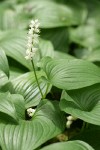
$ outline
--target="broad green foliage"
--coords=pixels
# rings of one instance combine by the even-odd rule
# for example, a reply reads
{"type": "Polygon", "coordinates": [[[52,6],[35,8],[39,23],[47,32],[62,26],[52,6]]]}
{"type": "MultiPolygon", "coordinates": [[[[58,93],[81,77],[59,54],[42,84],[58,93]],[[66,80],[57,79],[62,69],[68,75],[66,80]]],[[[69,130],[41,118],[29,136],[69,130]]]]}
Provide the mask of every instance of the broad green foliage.
{"type": "MultiPolygon", "coordinates": [[[[17,61],[30,70],[32,70],[32,66],[30,62],[25,59],[26,48],[27,40],[26,41],[27,37],[26,31],[21,31],[11,30],[13,31],[9,30],[11,31],[0,32],[0,48],[2,48],[5,52],[7,55],[8,56],[12,58],[17,61]]],[[[49,56],[54,57],[54,51],[53,46],[50,41],[42,40],[40,38],[40,43],[39,48],[40,50],[35,59],[36,59],[36,61],[42,57],[45,56],[49,56]],[[46,52],[48,51],[49,53],[46,52]]],[[[3,55],[2,57],[4,57],[3,55]]],[[[6,62],[6,59],[5,60],[6,62]]]]}
{"type": "MultiPolygon", "coordinates": [[[[27,121],[23,120],[20,120],[18,125],[8,124],[1,124],[0,127],[1,128],[0,133],[0,142],[2,149],[9,150],[27,150],[32,150],[36,148],[49,139],[55,136],[64,130],[64,126],[65,118],[64,119],[63,113],[60,112],[57,102],[53,103],[50,102],[46,100],[43,100],[40,104],[36,110],[36,112],[31,120],[27,121]],[[56,106],[56,111],[55,109],[56,106]],[[9,135],[10,132],[10,137],[9,135]],[[56,117],[56,121],[55,119],[56,117]]],[[[20,107],[19,109],[17,106],[16,113],[20,114],[18,113],[18,109],[24,110],[20,107]]],[[[20,106],[22,103],[20,100],[19,102],[20,106]]],[[[19,95],[14,95],[17,96],[19,95]]],[[[25,110],[24,111],[25,113],[25,110]]]]}
{"type": "Polygon", "coordinates": [[[93,150],[93,148],[86,143],[81,141],[68,141],[70,142],[66,142],[53,144],[49,146],[43,148],[40,150],[49,150],[53,149],[58,150],[66,150],[64,149],[69,150],[74,150],[72,149],[77,150],[93,150]]]}
{"type": "Polygon", "coordinates": [[[99,73],[100,75],[100,69],[98,67],[91,63],[90,62],[81,60],[73,59],[65,60],[67,59],[55,59],[55,60],[48,57],[44,59],[43,59],[42,63],[42,67],[44,71],[45,71],[49,82],[50,82],[55,86],[59,88],[68,90],[71,89],[75,89],[80,88],[94,84],[100,82],[100,78],[99,73]]]}
{"type": "Polygon", "coordinates": [[[0,3],[0,150],[49,150],[53,149],[58,150],[100,150],[100,146],[99,142],[100,136],[100,0],[21,0],[1,0],[0,3]]]}
{"type": "MultiPolygon", "coordinates": [[[[14,93],[17,93],[23,95],[23,96],[25,99],[26,108],[27,107],[35,106],[40,102],[41,98],[41,95],[38,88],[35,78],[34,73],[32,72],[31,72],[24,74],[19,76],[19,77],[12,80],[11,83],[13,87],[14,93]]],[[[39,81],[40,87],[43,93],[45,94],[48,84],[48,83],[43,82],[43,79],[42,81],[41,76],[44,76],[45,75],[44,72],[39,71],[38,70],[37,75],[39,81]]],[[[49,92],[51,88],[50,84],[47,92],[49,92]]]]}

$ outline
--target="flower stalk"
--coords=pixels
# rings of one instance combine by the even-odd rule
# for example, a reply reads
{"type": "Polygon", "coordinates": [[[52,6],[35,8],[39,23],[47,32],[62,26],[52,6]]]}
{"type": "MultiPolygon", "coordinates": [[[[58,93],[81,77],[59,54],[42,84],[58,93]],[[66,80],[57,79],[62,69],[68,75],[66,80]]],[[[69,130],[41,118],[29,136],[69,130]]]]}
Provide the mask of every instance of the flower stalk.
{"type": "Polygon", "coordinates": [[[25,55],[26,60],[31,60],[32,65],[36,81],[40,92],[42,99],[44,97],[40,87],[36,73],[35,67],[34,63],[33,58],[35,55],[38,49],[39,38],[38,40],[39,34],[40,33],[39,26],[40,24],[38,20],[32,20],[29,26],[30,28],[28,34],[28,41],[27,45],[26,56],[25,55]]]}

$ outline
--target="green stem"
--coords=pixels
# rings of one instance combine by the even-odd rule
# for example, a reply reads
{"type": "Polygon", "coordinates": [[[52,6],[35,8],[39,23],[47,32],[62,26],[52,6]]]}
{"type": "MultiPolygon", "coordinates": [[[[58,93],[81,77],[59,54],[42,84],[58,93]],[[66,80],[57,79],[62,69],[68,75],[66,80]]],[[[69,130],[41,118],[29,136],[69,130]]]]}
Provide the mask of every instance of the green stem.
{"type": "Polygon", "coordinates": [[[32,64],[35,77],[39,90],[42,98],[43,100],[44,97],[40,87],[36,73],[36,72],[33,60],[31,60],[32,64]]]}

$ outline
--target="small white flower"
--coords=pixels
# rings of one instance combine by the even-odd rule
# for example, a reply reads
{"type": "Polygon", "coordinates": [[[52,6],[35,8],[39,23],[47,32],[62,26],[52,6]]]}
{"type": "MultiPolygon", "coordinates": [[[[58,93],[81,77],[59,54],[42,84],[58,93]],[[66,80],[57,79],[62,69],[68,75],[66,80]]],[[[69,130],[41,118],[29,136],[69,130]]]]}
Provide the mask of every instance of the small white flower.
{"type": "Polygon", "coordinates": [[[28,43],[27,46],[28,49],[31,49],[32,47],[32,43],[28,43]]]}
{"type": "Polygon", "coordinates": [[[38,23],[39,23],[38,19],[37,19],[33,22],[38,23]]]}
{"type": "Polygon", "coordinates": [[[36,110],[31,108],[30,108],[28,110],[27,108],[27,113],[31,118],[33,116],[36,110]]]}
{"type": "Polygon", "coordinates": [[[29,27],[33,28],[35,25],[35,24],[34,20],[31,20],[29,27]]]}
{"type": "Polygon", "coordinates": [[[28,33],[28,34],[32,35],[33,33],[33,29],[31,28],[28,33]]]}
{"type": "Polygon", "coordinates": [[[37,33],[40,33],[40,30],[37,28],[36,28],[33,30],[37,33]]]}
{"type": "Polygon", "coordinates": [[[32,20],[29,26],[30,28],[28,34],[28,40],[26,54],[25,58],[28,60],[28,59],[31,60],[32,60],[32,59],[35,54],[37,50],[37,48],[39,41],[38,39],[40,30],[39,31],[39,26],[40,24],[37,18],[36,20],[32,20]]]}

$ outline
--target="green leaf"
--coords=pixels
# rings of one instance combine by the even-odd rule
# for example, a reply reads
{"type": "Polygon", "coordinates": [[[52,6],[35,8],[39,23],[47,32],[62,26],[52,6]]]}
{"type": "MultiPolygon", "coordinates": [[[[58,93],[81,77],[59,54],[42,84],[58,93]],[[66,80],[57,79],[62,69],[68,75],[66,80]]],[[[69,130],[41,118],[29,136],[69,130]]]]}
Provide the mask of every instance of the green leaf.
{"type": "Polygon", "coordinates": [[[66,150],[64,149],[69,150],[94,150],[91,146],[86,143],[82,141],[77,140],[75,141],[61,142],[60,143],[52,144],[49,146],[47,146],[41,149],[42,150],[49,150],[53,149],[58,150],[66,150]]]}
{"type": "Polygon", "coordinates": [[[71,89],[75,89],[84,87],[100,82],[100,69],[95,65],[87,61],[80,60],[76,59],[68,59],[70,60],[62,59],[51,59],[47,57],[42,60],[42,67],[46,74],[50,83],[59,88],[68,90],[71,89]]]}
{"type": "Polygon", "coordinates": [[[100,125],[100,84],[95,84],[97,85],[93,85],[89,87],[81,88],[83,89],[72,90],[65,92],[63,92],[60,103],[60,106],[61,110],[65,111],[67,113],[71,114],[71,115],[81,119],[89,123],[97,125],[100,125]]]}
{"type": "Polygon", "coordinates": [[[34,17],[39,19],[41,24],[41,27],[44,28],[58,27],[65,26],[75,25],[83,23],[85,21],[87,14],[87,10],[86,6],[82,3],[76,2],[73,6],[73,3],[69,3],[65,5],[61,4],[59,4],[53,1],[41,0],[36,0],[32,1],[28,2],[30,3],[26,3],[26,7],[31,8],[31,13],[34,17]],[[77,14],[77,10],[78,8],[78,12],[77,14]],[[78,17],[75,16],[79,15],[78,16],[78,17]]]}
{"type": "Polygon", "coordinates": [[[2,149],[9,150],[31,150],[35,149],[48,140],[54,137],[59,134],[64,130],[65,126],[65,117],[64,117],[62,112],[59,109],[58,104],[56,101],[55,104],[54,104],[49,101],[45,100],[42,100],[40,105],[38,107],[31,121],[21,121],[19,125],[0,125],[0,142],[2,149]]]}
{"type": "Polygon", "coordinates": [[[96,150],[100,150],[100,141],[99,143],[100,135],[100,130],[91,130],[89,131],[85,131],[79,134],[72,139],[73,140],[81,140],[88,143],[90,145],[96,150]]]}
{"type": "MultiPolygon", "coordinates": [[[[17,93],[22,95],[25,99],[25,103],[26,107],[36,106],[40,101],[41,99],[42,98],[38,87],[37,84],[34,74],[34,72],[29,72],[27,73],[22,75],[17,78],[16,77],[13,81],[12,79],[12,84],[14,89],[14,93],[17,93]]],[[[41,79],[41,76],[45,76],[45,74],[43,72],[39,71],[36,73],[37,75],[40,86],[41,89],[43,94],[45,94],[48,84],[41,79]]],[[[47,92],[49,92],[51,88],[51,85],[50,87],[47,92]]]]}
{"type": "Polygon", "coordinates": [[[6,52],[4,53],[8,54],[6,55],[11,57],[23,65],[27,68],[31,70],[32,70],[32,66],[29,60],[28,62],[25,58],[26,52],[26,46],[27,42],[26,39],[27,35],[25,31],[15,30],[11,30],[13,31],[7,31],[3,32],[5,31],[0,32],[0,48],[1,48],[6,52]]]}
{"type": "Polygon", "coordinates": [[[0,68],[9,78],[9,67],[8,63],[7,58],[4,51],[1,49],[0,50],[0,68]]]}
{"type": "Polygon", "coordinates": [[[15,107],[11,100],[12,98],[10,94],[8,93],[0,93],[0,122],[7,122],[5,123],[9,122],[13,122],[12,121],[16,123],[18,122],[18,117],[17,116],[15,107]]]}

